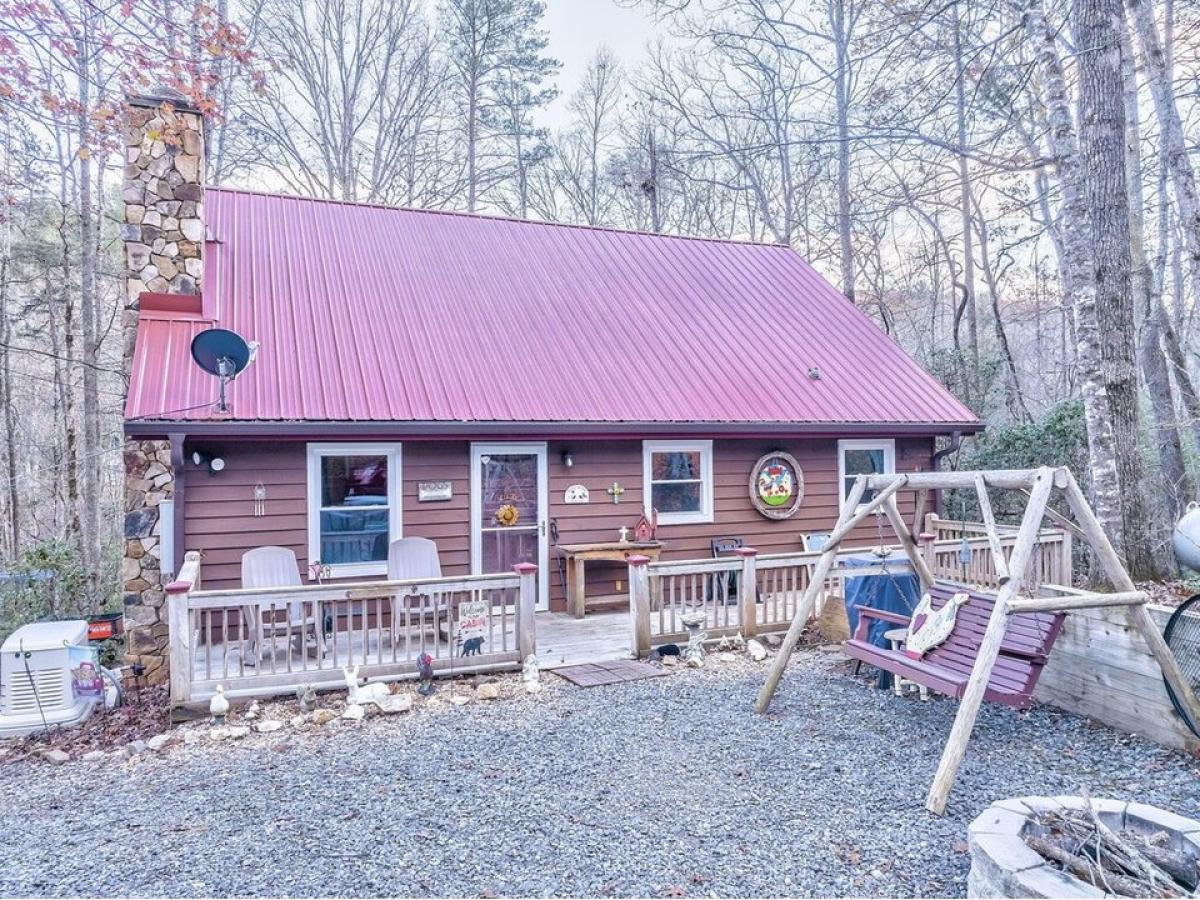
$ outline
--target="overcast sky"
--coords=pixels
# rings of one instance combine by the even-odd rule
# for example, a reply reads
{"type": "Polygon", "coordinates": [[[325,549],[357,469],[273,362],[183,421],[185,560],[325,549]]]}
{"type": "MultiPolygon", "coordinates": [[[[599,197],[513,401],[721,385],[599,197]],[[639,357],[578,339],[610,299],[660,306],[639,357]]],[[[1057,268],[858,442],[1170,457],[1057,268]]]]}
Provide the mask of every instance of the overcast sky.
{"type": "Polygon", "coordinates": [[[643,57],[646,44],[654,40],[658,31],[655,21],[640,7],[632,9],[609,0],[546,0],[545,24],[549,34],[549,52],[564,64],[558,80],[560,95],[545,116],[546,124],[555,130],[566,125],[565,101],[577,85],[588,60],[598,45],[606,44],[626,68],[635,68],[643,57]]]}

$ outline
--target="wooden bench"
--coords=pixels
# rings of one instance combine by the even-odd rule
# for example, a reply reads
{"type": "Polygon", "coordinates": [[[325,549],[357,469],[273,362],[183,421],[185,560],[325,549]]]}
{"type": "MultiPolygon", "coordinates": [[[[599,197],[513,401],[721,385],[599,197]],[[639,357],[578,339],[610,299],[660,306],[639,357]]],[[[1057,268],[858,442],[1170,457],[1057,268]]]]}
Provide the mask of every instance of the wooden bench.
{"type": "MultiPolygon", "coordinates": [[[[854,636],[842,645],[847,655],[957,699],[963,696],[995,603],[995,597],[953,585],[937,584],[929,589],[934,610],[939,609],[958,591],[969,593],[969,599],[958,611],[953,631],[946,641],[926,652],[922,658],[914,659],[897,650],[875,646],[868,639],[872,622],[879,621],[908,626],[909,617],[868,607],[859,608],[859,620],[854,636]]],[[[1065,614],[1060,613],[1020,613],[1010,615],[1003,641],[984,696],[987,700],[1018,709],[1027,709],[1032,703],[1033,691],[1053,644],[1061,630],[1065,614]]]]}

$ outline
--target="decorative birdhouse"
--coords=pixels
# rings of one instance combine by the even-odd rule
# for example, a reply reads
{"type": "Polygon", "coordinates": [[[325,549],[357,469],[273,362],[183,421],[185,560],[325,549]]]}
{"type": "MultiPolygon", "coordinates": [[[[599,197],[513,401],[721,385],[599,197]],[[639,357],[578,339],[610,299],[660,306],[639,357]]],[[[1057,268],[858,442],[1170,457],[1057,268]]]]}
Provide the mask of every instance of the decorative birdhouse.
{"type": "Polygon", "coordinates": [[[634,536],[636,541],[642,543],[654,541],[656,535],[658,514],[656,508],[652,508],[650,520],[643,514],[639,519],[634,528],[634,536]]]}

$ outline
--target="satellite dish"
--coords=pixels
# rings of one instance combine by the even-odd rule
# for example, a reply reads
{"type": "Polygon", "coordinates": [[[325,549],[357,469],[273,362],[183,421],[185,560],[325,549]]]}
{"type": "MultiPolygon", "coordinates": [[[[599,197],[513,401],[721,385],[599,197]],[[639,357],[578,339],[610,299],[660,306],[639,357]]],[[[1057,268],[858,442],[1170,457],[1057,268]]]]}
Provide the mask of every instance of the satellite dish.
{"type": "Polygon", "coordinates": [[[217,377],[220,381],[219,411],[228,412],[226,400],[226,385],[248,366],[253,356],[252,348],[241,336],[230,330],[218,328],[211,328],[196,334],[191,344],[191,354],[197,365],[206,372],[217,377]]]}

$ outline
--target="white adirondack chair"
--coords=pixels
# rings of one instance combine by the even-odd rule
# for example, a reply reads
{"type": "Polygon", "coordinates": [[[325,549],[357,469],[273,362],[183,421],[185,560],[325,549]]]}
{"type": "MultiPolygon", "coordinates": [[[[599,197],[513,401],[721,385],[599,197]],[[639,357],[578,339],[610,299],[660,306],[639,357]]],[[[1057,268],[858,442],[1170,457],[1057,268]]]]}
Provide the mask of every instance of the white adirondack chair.
{"type": "MultiPolygon", "coordinates": [[[[248,616],[256,627],[255,650],[250,657],[252,661],[259,661],[274,649],[273,638],[284,637],[284,646],[292,645],[299,654],[305,652],[309,637],[313,638],[319,649],[322,644],[320,623],[314,613],[313,605],[296,600],[287,605],[288,612],[287,621],[277,621],[270,611],[254,607],[247,607],[248,616]]],[[[266,546],[247,551],[242,558],[242,588],[282,588],[303,586],[296,554],[291,549],[277,546],[266,546]]]]}
{"type": "MultiPolygon", "coordinates": [[[[388,581],[397,581],[442,578],[442,573],[437,545],[430,539],[418,537],[396,539],[389,545],[388,568],[388,581]]],[[[394,644],[401,630],[408,623],[425,625],[432,621],[435,632],[442,619],[449,620],[449,604],[445,598],[424,596],[416,602],[410,601],[406,609],[404,603],[406,598],[397,594],[392,597],[392,613],[391,636],[394,644]]]]}

